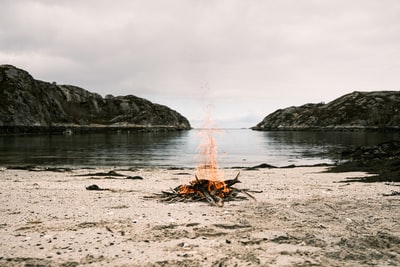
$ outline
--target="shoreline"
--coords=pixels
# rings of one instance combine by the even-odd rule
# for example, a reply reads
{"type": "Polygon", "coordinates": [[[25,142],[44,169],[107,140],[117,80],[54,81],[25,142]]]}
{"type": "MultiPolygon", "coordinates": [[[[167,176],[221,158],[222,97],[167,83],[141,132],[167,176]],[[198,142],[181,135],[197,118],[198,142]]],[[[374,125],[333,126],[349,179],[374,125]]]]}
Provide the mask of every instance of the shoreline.
{"type": "Polygon", "coordinates": [[[135,133],[158,132],[190,131],[193,128],[186,128],[181,126],[173,125],[136,125],[132,124],[120,125],[88,125],[66,124],[59,124],[61,125],[39,126],[25,126],[21,125],[13,126],[4,126],[4,125],[0,127],[0,136],[15,136],[24,135],[28,136],[43,135],[61,135],[84,134],[107,133],[135,133]]]}
{"type": "Polygon", "coordinates": [[[52,171],[40,172],[4,169],[0,170],[0,200],[2,204],[0,224],[0,266],[24,266],[28,265],[57,266],[229,266],[235,265],[266,266],[320,265],[325,266],[382,265],[399,265],[400,222],[400,195],[384,196],[391,192],[399,190],[400,183],[350,183],[342,182],[349,178],[369,176],[363,172],[326,173],[327,167],[298,167],[249,170],[239,169],[223,169],[226,179],[231,179],[240,171],[238,188],[263,191],[251,194],[258,200],[241,200],[225,202],[223,207],[210,206],[205,202],[183,202],[168,204],[148,197],[187,182],[194,178],[194,170],[186,168],[176,170],[166,169],[152,169],[118,170],[124,177],[95,176],[96,173],[115,171],[114,168],[77,169],[62,172],[52,171]],[[93,183],[109,191],[90,191],[85,188],[93,183]],[[129,176],[138,176],[144,179],[125,179],[129,176]]]}
{"type": "MultiPolygon", "coordinates": [[[[84,166],[70,165],[46,165],[24,164],[17,164],[15,165],[6,165],[0,166],[4,171],[5,169],[12,170],[40,171],[69,171],[87,169],[110,169],[126,171],[141,169],[147,169],[151,170],[154,169],[177,170],[181,170],[186,169],[195,170],[198,166],[186,166],[164,165],[149,165],[127,166],[89,165],[84,166]]],[[[299,164],[301,165],[292,164],[281,166],[272,165],[267,163],[262,163],[251,166],[231,166],[221,167],[218,169],[225,170],[235,169],[242,170],[249,170],[272,169],[288,169],[293,168],[334,167],[339,165],[332,163],[321,163],[311,164],[299,164]]]]}

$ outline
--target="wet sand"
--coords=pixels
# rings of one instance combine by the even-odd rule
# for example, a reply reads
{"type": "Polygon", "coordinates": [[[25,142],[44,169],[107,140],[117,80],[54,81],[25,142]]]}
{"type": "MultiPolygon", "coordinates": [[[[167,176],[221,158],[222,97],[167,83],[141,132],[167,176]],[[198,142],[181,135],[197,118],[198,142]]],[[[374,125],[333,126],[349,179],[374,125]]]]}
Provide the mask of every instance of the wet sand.
{"type": "Polygon", "coordinates": [[[124,177],[90,176],[78,176],[84,174],[110,171],[110,169],[83,169],[64,172],[1,169],[0,173],[0,266],[236,266],[400,266],[400,196],[392,193],[400,190],[400,183],[346,183],[346,178],[365,176],[365,173],[325,173],[326,167],[300,167],[291,169],[225,170],[225,179],[231,179],[240,171],[240,183],[235,188],[258,190],[263,192],[251,194],[257,199],[226,202],[222,208],[209,205],[205,202],[167,204],[148,197],[190,181],[194,176],[194,169],[173,170],[159,169],[115,170],[127,176],[139,176],[144,179],[128,179],[124,177]],[[85,188],[93,183],[107,190],[102,191],[89,191],[85,188]]]}

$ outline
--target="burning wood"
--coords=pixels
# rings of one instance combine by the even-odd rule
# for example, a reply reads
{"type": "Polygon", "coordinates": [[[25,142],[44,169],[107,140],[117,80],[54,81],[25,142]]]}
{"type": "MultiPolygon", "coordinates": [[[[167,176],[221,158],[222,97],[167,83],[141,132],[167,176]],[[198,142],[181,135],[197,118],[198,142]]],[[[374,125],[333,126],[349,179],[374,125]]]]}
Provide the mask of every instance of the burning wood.
{"type": "Polygon", "coordinates": [[[212,205],[223,206],[224,200],[227,201],[235,199],[246,199],[246,197],[237,197],[238,193],[243,193],[255,200],[255,198],[248,193],[248,190],[234,188],[233,185],[240,182],[238,179],[240,173],[238,173],[234,179],[224,181],[222,178],[223,176],[218,168],[217,159],[217,145],[213,133],[217,129],[210,127],[210,117],[206,122],[206,126],[202,132],[204,140],[202,144],[199,145],[198,149],[200,153],[200,161],[196,171],[195,180],[191,181],[188,185],[183,184],[171,190],[170,192],[162,191],[162,194],[157,195],[160,200],[169,202],[186,201],[206,201],[212,205]],[[202,179],[198,179],[199,175],[202,179]]]}
{"type": "Polygon", "coordinates": [[[221,207],[223,206],[224,201],[230,201],[236,199],[248,199],[242,196],[238,196],[239,193],[243,193],[249,197],[255,200],[253,196],[248,193],[249,190],[239,189],[232,187],[235,184],[240,182],[238,178],[240,173],[238,173],[234,179],[227,180],[223,181],[204,179],[199,179],[196,174],[195,177],[196,179],[192,181],[187,185],[183,184],[178,186],[170,191],[164,191],[160,194],[156,194],[157,198],[165,202],[174,202],[203,201],[207,201],[211,205],[217,205],[221,207]]]}

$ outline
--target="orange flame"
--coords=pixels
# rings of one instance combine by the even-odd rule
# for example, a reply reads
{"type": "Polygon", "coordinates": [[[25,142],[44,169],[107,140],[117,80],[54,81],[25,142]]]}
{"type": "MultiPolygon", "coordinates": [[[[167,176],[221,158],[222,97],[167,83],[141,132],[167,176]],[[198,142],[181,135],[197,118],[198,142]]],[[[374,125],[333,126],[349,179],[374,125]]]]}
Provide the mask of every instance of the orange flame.
{"type": "Polygon", "coordinates": [[[221,181],[223,177],[223,173],[219,169],[217,158],[217,145],[216,140],[214,137],[215,132],[220,134],[221,130],[214,126],[210,114],[210,107],[208,108],[207,117],[203,129],[199,132],[203,140],[197,149],[199,152],[199,163],[197,167],[196,173],[199,178],[203,179],[207,179],[213,181],[221,181]]]}
{"type": "MultiPolygon", "coordinates": [[[[224,198],[226,194],[230,193],[232,189],[227,187],[226,183],[223,180],[223,172],[219,169],[217,159],[217,145],[216,140],[214,137],[214,133],[222,131],[214,126],[211,119],[209,110],[207,111],[207,118],[204,127],[200,132],[203,140],[197,149],[199,153],[199,161],[195,175],[196,179],[191,181],[189,185],[181,185],[179,188],[179,194],[184,195],[196,194],[202,198],[206,198],[205,194],[207,194],[213,198],[214,197],[224,198]]],[[[220,202],[219,205],[223,205],[220,202]]]]}
{"type": "Polygon", "coordinates": [[[211,109],[212,108],[208,107],[207,117],[202,131],[200,133],[204,139],[198,148],[200,160],[196,170],[196,176],[209,181],[207,188],[208,188],[208,192],[221,192],[219,196],[224,198],[224,194],[230,191],[227,187],[225,183],[223,178],[224,174],[219,168],[217,160],[217,143],[214,134],[223,132],[219,128],[215,127],[211,118],[211,109]]]}

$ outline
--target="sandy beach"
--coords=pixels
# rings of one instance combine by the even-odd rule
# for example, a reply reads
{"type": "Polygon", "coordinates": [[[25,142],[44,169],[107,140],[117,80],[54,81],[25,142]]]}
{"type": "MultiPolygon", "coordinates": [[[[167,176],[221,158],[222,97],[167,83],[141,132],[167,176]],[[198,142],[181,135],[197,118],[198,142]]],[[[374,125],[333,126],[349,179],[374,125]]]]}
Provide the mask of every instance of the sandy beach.
{"type": "Polygon", "coordinates": [[[325,173],[326,167],[296,167],[298,168],[249,170],[229,169],[224,170],[226,179],[233,178],[240,170],[240,182],[235,188],[259,191],[252,194],[258,201],[251,199],[225,202],[223,207],[210,206],[207,202],[181,202],[169,204],[149,197],[194,179],[194,169],[140,169],[136,170],[98,169],[82,169],[62,172],[52,171],[36,171],[1,169],[0,174],[0,266],[261,266],[400,266],[400,196],[392,193],[400,190],[400,183],[347,183],[346,178],[365,176],[365,172],[325,173]],[[112,170],[124,176],[114,177],[88,175],[112,170]],[[85,188],[93,184],[108,190],[90,191],[85,188]],[[126,179],[137,175],[144,179],[126,179]]]}

